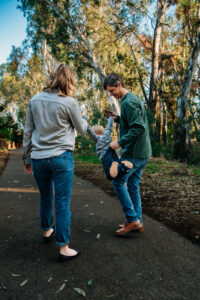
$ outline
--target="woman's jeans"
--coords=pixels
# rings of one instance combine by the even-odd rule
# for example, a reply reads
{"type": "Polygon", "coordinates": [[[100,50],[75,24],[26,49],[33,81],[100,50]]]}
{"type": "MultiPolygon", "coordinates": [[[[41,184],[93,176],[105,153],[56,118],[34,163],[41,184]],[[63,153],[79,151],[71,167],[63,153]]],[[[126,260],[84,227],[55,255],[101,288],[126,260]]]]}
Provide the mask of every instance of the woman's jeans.
{"type": "Polygon", "coordinates": [[[56,226],[56,235],[57,245],[62,246],[66,245],[69,241],[70,237],[70,221],[71,217],[70,206],[70,201],[72,189],[73,178],[74,168],[74,164],[73,155],[71,151],[66,151],[61,155],[57,157],[53,157],[44,159],[31,159],[33,174],[39,187],[40,195],[40,211],[41,227],[44,232],[52,228],[53,220],[52,210],[53,196],[53,185],[54,183],[55,197],[56,226]]]}
{"type": "Polygon", "coordinates": [[[122,158],[122,160],[127,160],[133,163],[133,168],[126,174],[123,177],[115,179],[112,180],[113,187],[119,199],[128,222],[134,222],[138,220],[142,223],[142,209],[140,193],[139,186],[140,181],[143,170],[148,161],[148,159],[142,160],[143,159],[129,158],[122,158]]]}

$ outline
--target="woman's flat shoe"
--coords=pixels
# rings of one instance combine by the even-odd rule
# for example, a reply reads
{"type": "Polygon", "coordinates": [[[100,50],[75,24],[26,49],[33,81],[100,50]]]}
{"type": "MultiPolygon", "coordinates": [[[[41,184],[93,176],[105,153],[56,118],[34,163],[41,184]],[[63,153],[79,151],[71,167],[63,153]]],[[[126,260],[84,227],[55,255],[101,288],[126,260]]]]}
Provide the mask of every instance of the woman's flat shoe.
{"type": "Polygon", "coordinates": [[[44,243],[48,243],[51,239],[52,241],[53,236],[54,238],[55,232],[55,226],[53,225],[52,227],[53,231],[50,236],[46,237],[43,237],[43,239],[44,243]]]}
{"type": "Polygon", "coordinates": [[[72,256],[68,256],[61,254],[59,254],[59,259],[58,257],[59,261],[59,262],[63,262],[68,261],[79,256],[80,254],[80,250],[77,250],[76,248],[77,253],[76,254],[72,256]]]}

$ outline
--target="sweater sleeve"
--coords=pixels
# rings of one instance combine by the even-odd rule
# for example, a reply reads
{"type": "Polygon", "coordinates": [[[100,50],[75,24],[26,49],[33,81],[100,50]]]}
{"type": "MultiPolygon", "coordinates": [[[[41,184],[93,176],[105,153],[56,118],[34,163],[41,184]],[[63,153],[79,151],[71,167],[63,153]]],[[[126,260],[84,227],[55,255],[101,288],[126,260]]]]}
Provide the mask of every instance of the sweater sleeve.
{"type": "Polygon", "coordinates": [[[69,106],[69,111],[70,119],[74,128],[76,129],[78,133],[82,134],[82,135],[87,132],[88,123],[87,122],[85,118],[81,116],[81,112],[78,104],[74,99],[74,101],[70,107],[69,106]]]}
{"type": "Polygon", "coordinates": [[[118,140],[119,145],[123,148],[126,145],[130,143],[134,143],[140,135],[141,136],[145,131],[145,124],[143,119],[142,110],[139,106],[132,103],[126,103],[126,105],[123,112],[123,119],[125,119],[128,126],[128,132],[118,140]]]}
{"type": "Polygon", "coordinates": [[[30,103],[29,103],[27,108],[26,115],[26,119],[24,131],[23,140],[23,156],[24,164],[30,164],[31,162],[30,156],[31,150],[31,145],[32,133],[35,127],[32,115],[30,103]]]}
{"type": "Polygon", "coordinates": [[[108,138],[110,138],[112,127],[114,120],[111,116],[110,118],[109,116],[107,126],[105,131],[103,135],[103,137],[108,138]]]}

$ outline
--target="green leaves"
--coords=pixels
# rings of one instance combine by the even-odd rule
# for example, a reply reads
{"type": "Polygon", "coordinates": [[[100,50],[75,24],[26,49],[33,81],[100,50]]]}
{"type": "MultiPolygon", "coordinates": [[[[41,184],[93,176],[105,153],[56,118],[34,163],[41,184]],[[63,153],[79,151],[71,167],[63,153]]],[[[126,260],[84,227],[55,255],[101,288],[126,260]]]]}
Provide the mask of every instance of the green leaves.
{"type": "Polygon", "coordinates": [[[92,285],[93,281],[91,278],[89,281],[88,279],[88,285],[92,285]]]}

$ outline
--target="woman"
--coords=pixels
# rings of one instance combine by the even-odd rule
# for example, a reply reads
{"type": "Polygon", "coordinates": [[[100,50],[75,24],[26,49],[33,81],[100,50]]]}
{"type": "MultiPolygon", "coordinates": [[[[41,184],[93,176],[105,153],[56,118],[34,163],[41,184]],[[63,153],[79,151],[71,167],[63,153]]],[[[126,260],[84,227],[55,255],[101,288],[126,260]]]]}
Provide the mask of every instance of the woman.
{"type": "Polygon", "coordinates": [[[75,141],[75,129],[82,135],[87,131],[87,122],[81,114],[78,104],[71,96],[74,91],[75,78],[72,70],[64,64],[60,64],[53,73],[50,78],[46,87],[43,92],[34,96],[29,102],[26,114],[26,120],[24,132],[23,147],[24,170],[28,174],[32,174],[32,171],[38,185],[40,193],[40,211],[41,227],[43,231],[44,242],[51,240],[56,232],[56,244],[60,247],[59,260],[65,261],[78,256],[80,251],[69,248],[68,244],[70,239],[70,220],[71,216],[70,207],[70,202],[72,187],[74,166],[73,159],[73,153],[75,141]],[[52,207],[53,195],[53,185],[54,183],[55,197],[56,225],[56,231],[53,223],[52,207]]]}

